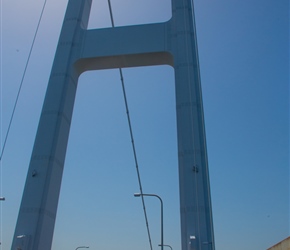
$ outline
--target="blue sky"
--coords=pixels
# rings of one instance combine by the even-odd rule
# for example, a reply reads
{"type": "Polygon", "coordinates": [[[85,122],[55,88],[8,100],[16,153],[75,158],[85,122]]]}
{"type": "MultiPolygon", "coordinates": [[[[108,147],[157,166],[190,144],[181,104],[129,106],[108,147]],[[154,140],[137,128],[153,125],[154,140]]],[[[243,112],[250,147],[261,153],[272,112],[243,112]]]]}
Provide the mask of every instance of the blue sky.
{"type": "MultiPolygon", "coordinates": [[[[244,0],[195,0],[195,9],[209,161],[216,246],[216,250],[263,250],[289,236],[289,0],[244,0]]],[[[138,185],[118,70],[104,70],[84,73],[80,78],[69,142],[52,250],[74,249],[81,245],[89,245],[91,249],[149,249],[140,198],[133,198],[133,193],[138,192],[138,185]]],[[[123,69],[144,193],[156,193],[164,199],[164,243],[170,245],[175,249],[180,249],[179,207],[176,132],[174,104],[174,70],[168,66],[123,69]]],[[[1,165],[1,195],[6,197],[6,201],[1,203],[1,249],[9,249],[12,238],[41,109],[67,1],[48,0],[25,79],[1,165]]],[[[43,2],[29,0],[25,1],[3,0],[1,4],[1,149],[43,2]]],[[[171,17],[170,0],[111,0],[116,26],[165,21],[171,17]]],[[[157,199],[147,197],[146,201],[153,246],[157,250],[160,243],[160,205],[157,199]]],[[[110,21],[107,0],[94,0],[90,21],[90,28],[110,27],[110,21]]]]}

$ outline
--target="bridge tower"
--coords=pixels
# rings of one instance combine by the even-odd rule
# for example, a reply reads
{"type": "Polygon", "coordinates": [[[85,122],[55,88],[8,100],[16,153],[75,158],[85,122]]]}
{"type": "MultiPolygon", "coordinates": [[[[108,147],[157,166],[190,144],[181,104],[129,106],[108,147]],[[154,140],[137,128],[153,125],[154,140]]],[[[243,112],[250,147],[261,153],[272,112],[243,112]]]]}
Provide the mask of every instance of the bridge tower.
{"type": "Polygon", "coordinates": [[[85,71],[92,70],[170,64],[175,70],[175,82],[177,125],[180,201],[181,231],[182,250],[215,250],[214,243],[212,215],[203,111],[196,35],[192,0],[172,0],[172,17],[168,22],[111,28],[88,30],[87,27],[92,0],[69,0],[51,72],[29,167],[11,249],[36,250],[49,250],[51,247],[61,183],[72,114],[79,76],[85,71]]]}

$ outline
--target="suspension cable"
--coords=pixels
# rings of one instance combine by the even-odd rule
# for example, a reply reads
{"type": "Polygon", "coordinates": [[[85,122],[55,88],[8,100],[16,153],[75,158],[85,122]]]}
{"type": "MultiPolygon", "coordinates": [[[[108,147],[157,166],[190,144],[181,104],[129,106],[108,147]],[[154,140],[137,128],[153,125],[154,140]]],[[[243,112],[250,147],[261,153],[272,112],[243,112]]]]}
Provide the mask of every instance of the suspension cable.
{"type": "MultiPolygon", "coordinates": [[[[2,94],[2,57],[3,53],[2,52],[2,30],[3,32],[2,25],[2,19],[3,15],[2,10],[2,0],[0,3],[0,42],[0,55],[1,53],[0,60],[0,119],[2,122],[2,99],[3,101],[2,94]]],[[[0,160],[0,195],[2,196],[3,185],[2,170],[2,163],[0,160]]],[[[3,223],[1,223],[0,226],[0,240],[2,243],[3,235],[3,223]]],[[[0,149],[2,145],[2,124],[0,124],[0,149]]],[[[2,205],[3,204],[1,201],[0,210],[0,220],[3,221],[2,205]]]]}
{"type": "MultiPolygon", "coordinates": [[[[133,132],[131,124],[130,113],[129,115],[129,110],[126,93],[124,81],[122,70],[122,68],[119,68],[119,72],[122,85],[122,88],[125,105],[127,117],[127,119],[129,127],[130,135],[132,146],[134,158],[137,174],[140,192],[140,194],[143,194],[141,179],[138,163],[135,145],[134,140],[133,132]]],[[[145,196],[141,195],[142,202],[145,220],[147,231],[150,247],[151,250],[152,250],[152,243],[150,233],[149,225],[148,220],[145,203],[144,197],[145,196]]],[[[109,9],[110,13],[111,23],[113,28],[115,27],[114,22],[111,4],[110,0],[108,0],[109,9]]]]}
{"type": "Polygon", "coordinates": [[[16,98],[12,112],[8,127],[5,137],[1,153],[0,157],[0,161],[1,161],[3,156],[6,144],[10,130],[14,116],[16,108],[19,98],[20,94],[23,84],[26,73],[30,59],[34,45],[39,28],[42,18],[46,4],[47,0],[45,0],[43,5],[42,9],[38,22],[35,33],[33,39],[28,56],[25,66],[24,70],[20,84],[16,98]]]}

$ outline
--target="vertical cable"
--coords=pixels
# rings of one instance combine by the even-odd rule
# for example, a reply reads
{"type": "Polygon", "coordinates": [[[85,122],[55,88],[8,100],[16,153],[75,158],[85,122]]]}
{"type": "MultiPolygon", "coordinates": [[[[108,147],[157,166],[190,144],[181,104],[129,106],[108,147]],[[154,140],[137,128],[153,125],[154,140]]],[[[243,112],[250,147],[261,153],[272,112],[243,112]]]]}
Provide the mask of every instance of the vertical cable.
{"type": "MultiPolygon", "coordinates": [[[[0,124],[0,148],[2,148],[2,123],[3,119],[2,118],[2,104],[3,100],[2,95],[2,79],[3,81],[2,74],[2,70],[3,72],[2,65],[2,54],[3,56],[2,49],[2,31],[3,31],[2,27],[3,15],[2,9],[3,7],[2,2],[1,0],[0,7],[0,124]]],[[[3,230],[2,225],[2,202],[0,201],[1,202],[0,209],[0,222],[1,220],[0,229],[0,245],[2,241],[2,234],[3,230]]],[[[3,182],[2,173],[2,161],[0,161],[0,196],[2,196],[2,186],[3,182]]]]}
{"type": "MultiPolygon", "coordinates": [[[[141,179],[139,168],[138,164],[136,151],[134,141],[132,128],[130,118],[127,100],[123,76],[121,67],[119,69],[122,85],[123,93],[126,109],[127,117],[130,133],[131,140],[133,151],[135,163],[137,174],[138,181],[139,185],[140,194],[143,194],[141,179]]],[[[151,250],[152,250],[152,243],[150,233],[148,220],[145,203],[144,197],[145,196],[141,195],[142,202],[145,220],[147,231],[149,242],[151,250]]]]}
{"type": "MultiPolygon", "coordinates": [[[[37,26],[33,39],[28,56],[25,66],[24,70],[20,84],[16,98],[13,109],[11,117],[9,123],[7,131],[5,137],[1,153],[0,158],[0,162],[1,162],[4,152],[6,144],[10,130],[14,116],[16,108],[20,94],[23,84],[26,73],[30,59],[34,45],[38,31],[42,18],[43,14],[46,4],[47,0],[45,0],[44,3],[37,26]]],[[[2,14],[1,12],[1,16],[2,18],[2,14]]],[[[2,5],[2,2],[1,3],[2,5]]],[[[1,54],[2,56],[2,53],[1,54]]]]}
{"type": "MultiPolygon", "coordinates": [[[[125,86],[124,81],[122,70],[123,69],[119,68],[119,72],[121,80],[122,86],[123,94],[125,105],[127,117],[127,119],[129,127],[130,135],[132,146],[137,174],[138,181],[139,185],[140,193],[143,194],[141,179],[138,163],[135,145],[134,142],[133,132],[131,124],[131,122],[128,105],[126,94],[125,86]]],[[[145,220],[147,231],[149,242],[151,250],[152,250],[152,243],[150,233],[148,220],[145,203],[144,197],[145,196],[141,195],[142,202],[145,220]]],[[[109,9],[110,13],[111,23],[113,28],[115,27],[113,17],[112,9],[110,0],[108,0],[109,9]]]]}
{"type": "MultiPolygon", "coordinates": [[[[4,152],[6,144],[10,130],[14,116],[16,108],[20,94],[23,84],[26,73],[30,59],[34,45],[38,31],[42,18],[46,4],[47,0],[45,0],[43,5],[39,19],[33,39],[28,56],[22,77],[18,91],[15,101],[13,109],[8,126],[4,141],[2,146],[2,124],[1,122],[0,129],[0,146],[1,150],[0,159],[0,195],[2,196],[2,159],[4,152]]],[[[3,82],[2,73],[3,70],[2,65],[2,54],[3,56],[2,49],[3,51],[2,44],[2,24],[3,18],[2,20],[3,15],[2,10],[3,6],[1,0],[0,11],[0,40],[1,38],[0,47],[0,101],[0,121],[2,121],[2,99],[3,101],[2,94],[2,80],[3,82]]],[[[1,222],[0,229],[1,232],[0,237],[0,243],[1,245],[2,237],[2,224],[1,222]]],[[[0,215],[0,219],[2,223],[2,201],[0,207],[1,208],[0,215]]]]}
{"type": "MultiPolygon", "coordinates": [[[[40,24],[46,4],[47,0],[45,0],[42,9],[37,26],[33,39],[28,56],[25,66],[21,81],[15,101],[13,109],[8,126],[4,141],[2,146],[2,122],[0,125],[0,147],[1,151],[0,158],[0,194],[2,197],[2,189],[3,191],[2,182],[3,184],[2,177],[2,159],[4,152],[6,144],[10,130],[14,116],[16,108],[20,94],[23,84],[27,69],[30,59],[36,38],[40,24]]],[[[2,54],[3,49],[2,44],[2,37],[3,33],[2,32],[3,12],[2,8],[3,8],[2,2],[1,0],[0,11],[0,40],[1,38],[0,45],[0,98],[0,121],[3,121],[2,112],[2,105],[3,100],[2,95],[3,74],[2,62],[3,64],[2,58],[3,52],[2,54]]],[[[0,237],[0,245],[2,241],[2,224],[1,222],[0,229],[1,232],[0,237]]],[[[2,201],[0,207],[1,208],[0,215],[0,219],[2,223],[2,201]]]]}

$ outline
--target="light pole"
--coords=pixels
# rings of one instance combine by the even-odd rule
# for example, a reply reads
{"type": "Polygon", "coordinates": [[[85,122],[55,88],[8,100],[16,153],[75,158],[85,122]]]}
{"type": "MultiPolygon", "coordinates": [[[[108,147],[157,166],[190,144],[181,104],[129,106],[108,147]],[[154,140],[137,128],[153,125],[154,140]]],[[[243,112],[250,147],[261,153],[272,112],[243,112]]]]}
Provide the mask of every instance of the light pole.
{"type": "Polygon", "coordinates": [[[89,248],[89,246],[80,246],[75,249],[76,250],[80,248],[89,248]]]}
{"type": "Polygon", "coordinates": [[[163,240],[163,202],[160,196],[159,196],[155,194],[150,194],[138,193],[134,193],[135,198],[136,197],[145,196],[152,196],[156,197],[160,200],[161,204],[161,242],[160,247],[161,245],[161,250],[165,249],[162,247],[164,247],[163,240]]]}
{"type": "MultiPolygon", "coordinates": [[[[171,246],[169,245],[164,245],[162,246],[167,246],[168,247],[172,250],[173,250],[171,246]]],[[[161,246],[161,244],[157,245],[160,246],[161,246]]]]}

